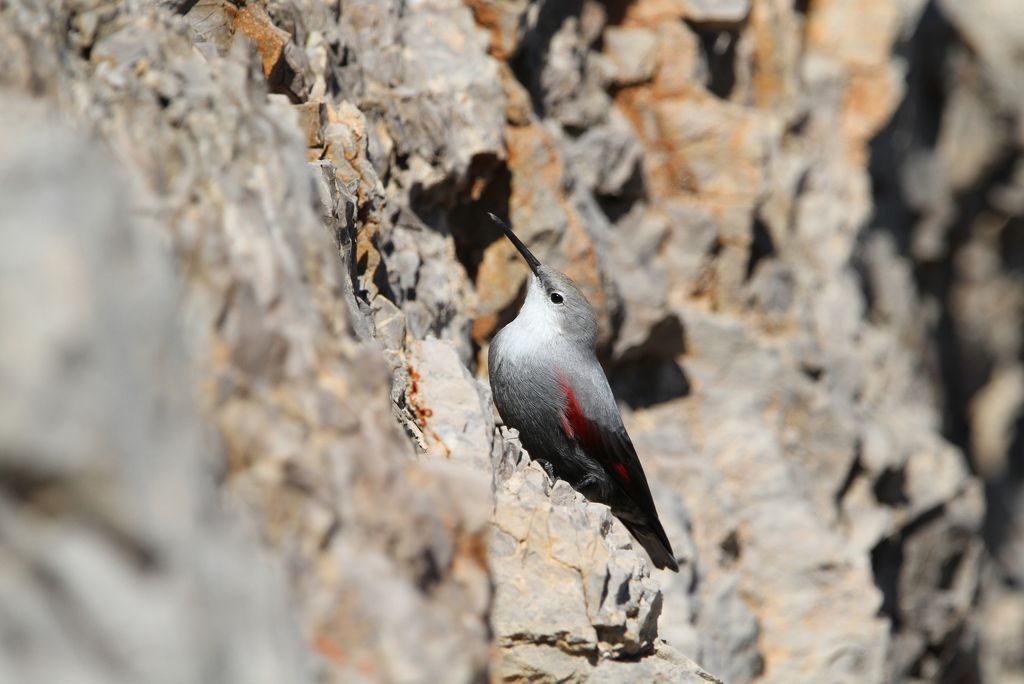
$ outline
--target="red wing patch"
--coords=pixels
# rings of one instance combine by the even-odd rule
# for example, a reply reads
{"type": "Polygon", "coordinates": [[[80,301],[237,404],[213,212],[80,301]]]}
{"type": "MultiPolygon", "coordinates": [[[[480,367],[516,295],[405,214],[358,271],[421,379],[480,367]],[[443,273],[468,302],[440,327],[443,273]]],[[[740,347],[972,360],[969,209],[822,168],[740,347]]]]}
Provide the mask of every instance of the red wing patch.
{"type": "Polygon", "coordinates": [[[601,462],[620,483],[627,487],[631,485],[631,480],[628,470],[627,465],[606,449],[599,433],[600,428],[593,423],[584,415],[577,398],[566,377],[559,375],[558,382],[564,396],[564,404],[560,416],[561,425],[568,438],[578,440],[587,451],[601,462]]]}
{"type": "Polygon", "coordinates": [[[575,438],[575,431],[572,425],[564,410],[560,414],[560,420],[563,430],[570,440],[575,438]]]}
{"type": "Polygon", "coordinates": [[[560,417],[563,429],[570,439],[578,439],[585,444],[591,443],[593,435],[593,427],[582,411],[576,396],[568,381],[560,375],[558,382],[564,396],[564,405],[560,417]]]}
{"type": "MultiPolygon", "coordinates": [[[[559,417],[561,426],[565,435],[579,444],[588,457],[598,462],[622,491],[651,519],[657,522],[657,514],[646,479],[632,443],[621,424],[616,428],[591,421],[583,412],[579,400],[566,376],[560,373],[555,377],[564,398],[559,417]]],[[[662,530],[659,535],[668,549],[669,545],[662,530]]]]}

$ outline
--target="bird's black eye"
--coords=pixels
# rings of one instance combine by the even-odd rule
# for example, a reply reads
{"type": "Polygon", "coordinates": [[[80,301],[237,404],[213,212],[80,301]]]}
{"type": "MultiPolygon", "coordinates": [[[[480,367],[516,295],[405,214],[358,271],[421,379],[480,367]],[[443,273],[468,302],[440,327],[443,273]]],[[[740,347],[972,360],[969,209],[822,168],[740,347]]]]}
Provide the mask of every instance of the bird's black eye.
{"type": "Polygon", "coordinates": [[[557,292],[552,292],[550,295],[550,299],[552,303],[558,304],[562,304],[564,300],[561,294],[557,292]]]}

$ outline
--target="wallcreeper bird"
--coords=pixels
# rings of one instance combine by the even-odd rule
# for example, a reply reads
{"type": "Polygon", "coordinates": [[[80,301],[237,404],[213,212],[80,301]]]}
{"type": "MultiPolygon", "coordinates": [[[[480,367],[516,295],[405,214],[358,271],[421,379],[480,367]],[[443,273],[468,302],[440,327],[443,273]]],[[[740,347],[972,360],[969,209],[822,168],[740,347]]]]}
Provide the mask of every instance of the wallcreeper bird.
{"type": "Polygon", "coordinates": [[[560,272],[541,264],[509,227],[494,215],[489,214],[519,251],[533,272],[524,303],[516,318],[495,336],[489,350],[489,375],[496,406],[505,424],[519,430],[521,442],[534,459],[546,464],[547,470],[566,480],[588,498],[607,504],[646,550],[656,566],[679,571],[671,546],[660,522],[643,469],[624,426],[607,379],[595,355],[597,319],[594,309],[572,280],[560,272]]]}

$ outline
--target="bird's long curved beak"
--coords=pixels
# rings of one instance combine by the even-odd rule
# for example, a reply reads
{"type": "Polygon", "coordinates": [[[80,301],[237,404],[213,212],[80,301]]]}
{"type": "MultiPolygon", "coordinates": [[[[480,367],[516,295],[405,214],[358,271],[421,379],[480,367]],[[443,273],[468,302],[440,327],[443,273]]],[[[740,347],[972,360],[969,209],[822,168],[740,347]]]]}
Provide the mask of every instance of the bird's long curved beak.
{"type": "Polygon", "coordinates": [[[506,236],[513,244],[527,263],[535,275],[539,275],[538,270],[541,264],[525,245],[513,232],[507,224],[493,213],[488,212],[488,216],[497,224],[501,227],[506,236]]]}

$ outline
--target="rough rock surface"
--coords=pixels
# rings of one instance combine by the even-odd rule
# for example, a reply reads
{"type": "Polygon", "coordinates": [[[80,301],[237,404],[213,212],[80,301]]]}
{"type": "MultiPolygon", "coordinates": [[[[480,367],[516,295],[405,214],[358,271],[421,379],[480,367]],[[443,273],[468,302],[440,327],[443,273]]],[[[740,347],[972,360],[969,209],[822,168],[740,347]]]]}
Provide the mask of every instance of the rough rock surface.
{"type": "Polygon", "coordinates": [[[0,682],[222,681],[227,682],[310,681],[310,660],[303,652],[280,564],[258,551],[247,528],[217,500],[213,477],[221,449],[205,428],[194,403],[196,377],[180,331],[175,281],[156,235],[132,218],[121,200],[128,187],[114,171],[108,152],[62,124],[46,103],[4,90],[0,110],[0,184],[3,190],[0,320],[0,505],[0,682]]]}
{"type": "Polygon", "coordinates": [[[547,677],[564,681],[609,677],[618,669],[620,678],[702,682],[708,679],[697,666],[663,642],[655,641],[662,600],[658,586],[650,577],[646,561],[633,551],[630,536],[614,520],[607,507],[590,505],[564,481],[552,483],[542,468],[526,459],[513,431],[513,438],[496,440],[494,469],[495,491],[494,531],[488,548],[496,586],[491,623],[503,654],[495,673],[503,680],[516,681],[547,677]],[[641,656],[645,666],[634,671],[612,665],[617,659],[641,656]]]}
{"type": "Polygon", "coordinates": [[[1024,461],[1024,195],[1024,30],[1012,2],[985,0],[969,7],[943,0],[926,6],[913,32],[904,36],[897,48],[906,58],[907,97],[873,146],[872,170],[877,178],[874,215],[865,238],[864,265],[870,279],[871,315],[895,326],[930,373],[928,391],[943,410],[943,431],[963,448],[973,471],[984,479],[987,502],[984,533],[988,553],[976,623],[980,633],[980,677],[987,681],[1024,682],[1024,656],[1019,644],[1024,622],[1024,461]],[[908,287],[915,288],[919,303],[901,302],[890,293],[908,287]]]}
{"type": "Polygon", "coordinates": [[[0,4],[1,326],[0,409],[0,584],[1,680],[51,681],[71,672],[86,681],[430,681],[755,682],[1022,681],[1024,521],[1024,293],[1023,38],[1012,1],[708,0],[160,0],[9,0],[0,4]],[[682,568],[678,575],[654,570],[609,511],[546,477],[492,413],[485,363],[488,339],[515,313],[528,270],[483,214],[503,213],[540,258],[573,276],[600,312],[599,347],[682,568]]]}

